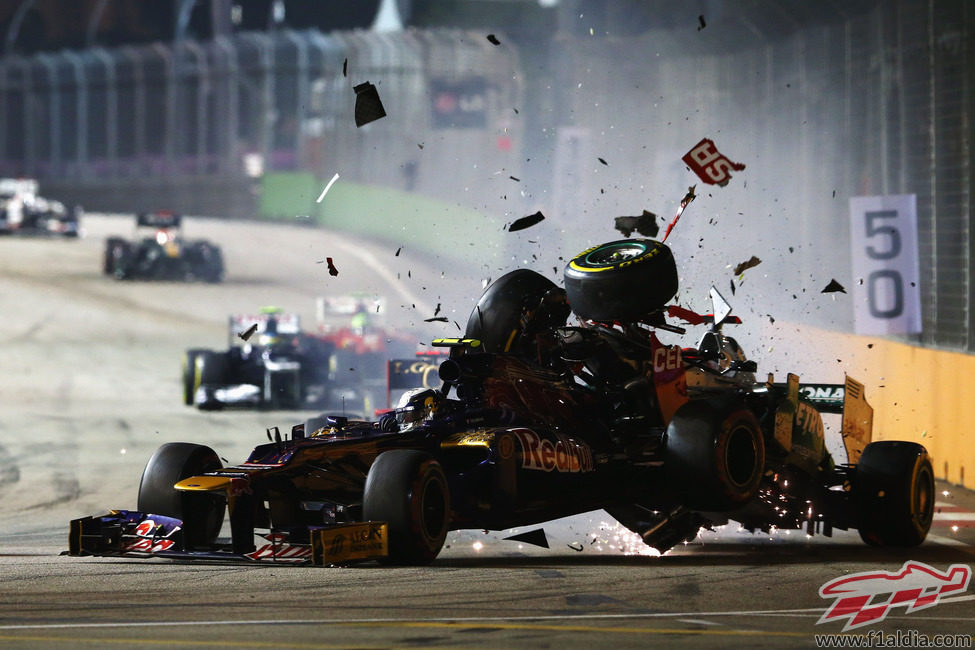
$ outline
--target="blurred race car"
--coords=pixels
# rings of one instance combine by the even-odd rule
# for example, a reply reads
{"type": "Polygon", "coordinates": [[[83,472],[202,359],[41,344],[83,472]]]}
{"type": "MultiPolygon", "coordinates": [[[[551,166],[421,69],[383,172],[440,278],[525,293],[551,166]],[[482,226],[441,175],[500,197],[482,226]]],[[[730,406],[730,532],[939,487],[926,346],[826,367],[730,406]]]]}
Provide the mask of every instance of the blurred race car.
{"type": "Polygon", "coordinates": [[[78,205],[68,209],[62,202],[45,198],[38,194],[38,182],[34,179],[24,179],[2,178],[0,182],[0,234],[50,235],[77,238],[80,234],[80,218],[83,212],[78,205]]]}
{"type": "Polygon", "coordinates": [[[316,333],[302,332],[298,314],[287,314],[276,308],[265,308],[259,315],[231,315],[228,324],[228,350],[219,352],[205,349],[190,349],[184,354],[183,371],[184,403],[206,409],[229,407],[292,408],[332,409],[361,417],[382,406],[381,396],[385,386],[385,364],[388,355],[403,344],[386,335],[384,330],[370,326],[363,312],[356,313],[348,326],[316,333]]]}
{"type": "Polygon", "coordinates": [[[217,453],[207,446],[183,442],[165,444],[148,460],[139,489],[137,509],[72,520],[68,553],[330,564],[373,558],[392,563],[425,564],[436,558],[450,529],[508,529],[602,508],[660,552],[696,537],[700,529],[737,521],[747,530],[796,529],[829,536],[834,529],[857,529],[864,542],[876,546],[913,547],[923,542],[932,523],[935,499],[933,466],[925,448],[913,442],[871,439],[873,412],[858,381],[810,386],[791,373],[782,381],[756,379],[757,365],[722,328],[740,321],[714,287],[710,315],[666,303],[677,293],[677,269],[670,249],[655,240],[620,240],[585,250],[568,262],[564,289],[536,272],[521,268],[498,279],[482,296],[468,320],[464,338],[439,340],[452,354],[438,369],[443,389],[418,389],[377,422],[353,421],[341,416],[316,416],[292,427],[289,439],[274,427],[243,463],[224,468],[217,453]],[[657,333],[685,334],[685,328],[666,321],[672,316],[706,328],[695,348],[662,343],[657,333]],[[841,413],[843,457],[835,457],[826,441],[822,413],[841,413]],[[229,506],[230,538],[218,538],[229,506]],[[571,307],[580,324],[567,325],[571,307]]]}
{"type": "Polygon", "coordinates": [[[151,228],[154,234],[142,236],[134,242],[118,237],[109,237],[106,241],[103,268],[104,273],[120,279],[197,280],[213,283],[222,281],[225,271],[221,248],[206,240],[185,240],[181,232],[182,219],[180,215],[165,211],[139,214],[136,218],[136,228],[137,238],[141,231],[151,228]]]}

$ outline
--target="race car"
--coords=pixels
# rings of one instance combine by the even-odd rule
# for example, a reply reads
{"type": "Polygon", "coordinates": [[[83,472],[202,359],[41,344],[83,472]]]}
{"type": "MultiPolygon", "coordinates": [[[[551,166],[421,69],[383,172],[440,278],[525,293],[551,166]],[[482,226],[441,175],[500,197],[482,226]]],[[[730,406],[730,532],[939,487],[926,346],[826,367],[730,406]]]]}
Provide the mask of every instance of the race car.
{"type": "Polygon", "coordinates": [[[120,237],[109,237],[106,242],[103,264],[103,273],[119,279],[141,279],[199,281],[214,283],[222,281],[225,271],[221,247],[206,240],[185,240],[181,234],[182,217],[166,210],[153,213],[141,213],[136,216],[136,240],[130,241],[120,237]],[[140,236],[140,232],[151,228],[153,235],[140,236]]]}
{"type": "Polygon", "coordinates": [[[528,268],[512,271],[487,288],[469,318],[463,338],[436,341],[452,352],[439,366],[441,389],[418,389],[375,423],[330,415],[311,417],[284,436],[274,427],[244,462],[226,468],[210,447],[186,442],[165,444],[147,461],[135,508],[71,521],[69,554],[340,564],[367,559],[419,566],[436,558],[450,529],[502,530],[603,508],[660,553],[697,536],[700,530],[735,520],[748,530],[803,529],[810,535],[855,528],[868,545],[912,547],[923,542],[931,525],[935,498],[932,463],[923,445],[901,441],[872,441],[872,413],[862,385],[849,377],[839,384],[803,385],[793,373],[783,382],[756,379],[757,365],[722,328],[740,321],[717,290],[711,289],[712,314],[700,314],[668,303],[677,292],[677,273],[671,249],[659,241],[634,239],[607,243],[579,253],[566,266],[564,288],[528,268]],[[826,444],[822,413],[841,413],[844,458],[834,458],[826,444]],[[687,328],[667,321],[674,318],[706,328],[694,348],[660,342],[657,333],[685,334],[687,328]],[[229,512],[229,538],[220,536],[225,512],[229,512]],[[580,324],[566,325],[571,309],[580,324]]]}
{"type": "Polygon", "coordinates": [[[0,234],[50,235],[77,238],[80,234],[80,220],[83,210],[78,205],[68,209],[62,202],[45,198],[38,194],[39,186],[35,179],[24,179],[2,178],[0,182],[0,234]]]}
{"type": "Polygon", "coordinates": [[[256,315],[232,315],[228,321],[228,350],[221,351],[196,348],[185,351],[182,366],[182,378],[185,404],[208,410],[233,407],[334,409],[340,413],[362,417],[382,406],[386,380],[385,362],[388,354],[402,351],[403,341],[387,336],[383,329],[371,326],[361,311],[354,314],[349,325],[344,327],[322,328],[316,333],[302,331],[299,316],[271,307],[256,315]]]}

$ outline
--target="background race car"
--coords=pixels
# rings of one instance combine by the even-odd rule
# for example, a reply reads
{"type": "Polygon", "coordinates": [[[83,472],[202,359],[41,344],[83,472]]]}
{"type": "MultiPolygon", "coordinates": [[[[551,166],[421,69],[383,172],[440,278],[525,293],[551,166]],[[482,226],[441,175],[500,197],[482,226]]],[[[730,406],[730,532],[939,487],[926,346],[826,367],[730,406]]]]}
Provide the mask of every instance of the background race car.
{"type": "Polygon", "coordinates": [[[44,198],[38,194],[38,182],[34,179],[24,179],[2,178],[0,182],[0,234],[14,234],[51,235],[75,238],[80,234],[80,219],[82,211],[78,205],[69,209],[59,201],[44,198]]]}
{"type": "Polygon", "coordinates": [[[160,212],[140,214],[136,217],[137,238],[144,229],[154,229],[153,235],[131,241],[118,237],[109,237],[106,241],[103,270],[106,275],[112,275],[119,279],[198,280],[215,283],[223,279],[225,270],[221,248],[206,240],[185,240],[181,232],[182,216],[161,210],[160,212]]]}
{"type": "Polygon", "coordinates": [[[386,360],[391,353],[403,354],[402,347],[416,345],[386,335],[384,330],[370,326],[367,319],[354,317],[350,326],[330,329],[322,328],[319,333],[302,332],[298,314],[285,314],[277,308],[267,308],[257,315],[236,315],[228,318],[228,350],[220,352],[203,349],[188,349],[183,358],[184,402],[202,409],[214,409],[232,406],[244,407],[332,409],[338,412],[368,416],[384,404],[386,387],[386,360]]]}

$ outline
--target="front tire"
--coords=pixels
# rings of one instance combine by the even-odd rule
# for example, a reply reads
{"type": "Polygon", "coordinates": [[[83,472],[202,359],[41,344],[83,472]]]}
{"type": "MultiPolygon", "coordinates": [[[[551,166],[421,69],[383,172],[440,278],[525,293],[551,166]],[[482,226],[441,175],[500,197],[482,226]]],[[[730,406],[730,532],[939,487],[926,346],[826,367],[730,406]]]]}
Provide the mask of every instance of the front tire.
{"type": "Polygon", "coordinates": [[[854,495],[859,522],[858,533],[868,545],[881,546],[911,547],[920,545],[926,537],[933,519],[935,496],[935,488],[932,464],[925,448],[917,443],[899,441],[877,441],[866,446],[856,467],[854,495]]]}
{"type": "Polygon", "coordinates": [[[211,448],[197,444],[177,442],[164,444],[155,452],[146,465],[140,484],[138,496],[138,510],[145,514],[155,514],[177,518],[183,521],[182,529],[185,547],[190,548],[208,546],[216,540],[223,522],[225,505],[225,498],[221,495],[199,492],[183,492],[173,489],[174,484],[186,478],[223,468],[220,459],[211,448]]]}
{"type": "Polygon", "coordinates": [[[450,494],[445,474],[440,464],[428,454],[417,450],[390,450],[379,455],[368,472],[363,499],[363,516],[365,521],[385,521],[389,528],[389,563],[413,565],[428,564],[435,558],[443,546],[449,526],[450,494]]]}
{"type": "Polygon", "coordinates": [[[196,383],[196,360],[198,356],[209,351],[205,349],[190,349],[185,352],[182,362],[182,376],[184,404],[191,407],[194,403],[196,390],[198,386],[196,383]]]}

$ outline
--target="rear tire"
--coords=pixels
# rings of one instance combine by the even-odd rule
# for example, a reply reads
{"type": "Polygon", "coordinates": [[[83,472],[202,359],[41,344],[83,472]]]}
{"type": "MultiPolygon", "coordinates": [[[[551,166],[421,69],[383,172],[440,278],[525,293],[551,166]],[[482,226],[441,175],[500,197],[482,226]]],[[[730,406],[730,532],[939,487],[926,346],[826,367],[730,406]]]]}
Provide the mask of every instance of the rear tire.
{"type": "Polygon", "coordinates": [[[681,504],[693,510],[708,511],[729,511],[748,503],[756,496],[764,472],[765,456],[764,440],[760,426],[754,414],[739,404],[727,401],[692,400],[678,409],[668,426],[665,441],[665,466],[669,485],[676,490],[681,504]]]}
{"type": "Polygon", "coordinates": [[[450,496],[446,477],[440,464],[429,454],[415,450],[392,450],[380,454],[368,472],[363,499],[363,516],[365,521],[385,521],[389,528],[389,563],[413,565],[428,564],[435,558],[443,546],[449,526],[450,496]]]}
{"type": "Polygon", "coordinates": [[[926,537],[933,519],[935,496],[935,488],[932,464],[925,448],[917,443],[899,441],[880,441],[867,444],[856,467],[854,495],[859,522],[858,531],[862,539],[869,545],[880,546],[913,547],[921,544],[926,537]]]}
{"type": "Polygon", "coordinates": [[[184,400],[184,404],[191,407],[194,403],[195,394],[198,387],[195,380],[196,372],[196,360],[198,356],[209,351],[205,349],[190,349],[185,352],[182,362],[182,377],[184,400]]]}
{"type": "Polygon", "coordinates": [[[164,444],[150,458],[143,473],[138,494],[138,510],[145,514],[156,514],[180,519],[183,523],[182,530],[186,548],[208,546],[215,541],[223,523],[226,500],[223,496],[211,493],[178,491],[173,488],[174,484],[186,478],[223,468],[220,459],[211,448],[197,444],[177,442],[164,444]]]}
{"type": "Polygon", "coordinates": [[[565,288],[572,311],[583,319],[608,322],[616,321],[627,322],[641,320],[651,313],[664,307],[674,296],[678,289],[677,269],[671,250],[661,242],[649,239],[628,239],[606,243],[582,252],[571,260],[565,270],[565,288]]]}

